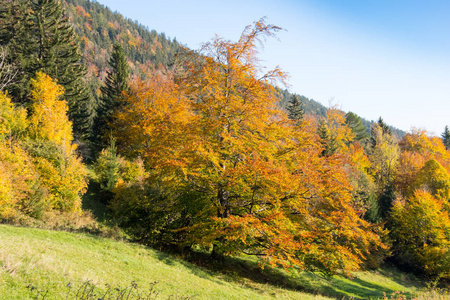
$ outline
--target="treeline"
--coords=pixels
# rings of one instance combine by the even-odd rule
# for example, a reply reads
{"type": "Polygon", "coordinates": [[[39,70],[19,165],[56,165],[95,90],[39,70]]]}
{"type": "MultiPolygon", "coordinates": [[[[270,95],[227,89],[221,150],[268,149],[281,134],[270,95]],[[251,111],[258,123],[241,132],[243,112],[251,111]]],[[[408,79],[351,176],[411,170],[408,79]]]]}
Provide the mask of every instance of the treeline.
{"type": "MultiPolygon", "coordinates": [[[[310,115],[317,117],[326,117],[327,111],[329,109],[313,99],[309,99],[305,96],[293,94],[286,89],[279,89],[281,98],[279,105],[283,108],[286,109],[292,97],[294,96],[298,97],[302,104],[305,114],[310,115]]],[[[392,126],[389,126],[391,130],[396,137],[396,138],[400,139],[407,133],[399,129],[392,126]]],[[[369,121],[365,118],[361,118],[362,124],[365,126],[367,133],[370,133],[371,127],[376,123],[373,121],[369,121]]]]}
{"type": "MultiPolygon", "coordinates": [[[[291,96],[283,109],[279,109],[280,93],[272,84],[285,80],[285,74],[277,68],[261,76],[257,56],[259,42],[276,34],[280,28],[266,23],[263,19],[246,28],[237,43],[216,38],[197,51],[180,50],[170,65],[142,69],[146,76],[130,78],[131,63],[121,39],[112,46],[104,81],[96,100],[83,87],[87,68],[83,63],[72,27],[68,25],[63,6],[57,0],[3,1],[1,8],[0,44],[3,48],[0,75],[0,213],[1,221],[20,222],[26,218],[39,219],[56,212],[81,212],[81,197],[87,186],[87,170],[78,155],[88,153],[100,189],[99,196],[109,207],[112,219],[133,237],[144,244],[190,250],[194,245],[209,250],[217,260],[227,255],[249,254],[259,256],[263,264],[323,272],[327,274],[348,273],[361,267],[376,267],[386,259],[433,280],[448,280],[450,276],[450,222],[449,218],[450,180],[450,133],[447,128],[441,139],[416,130],[398,139],[381,117],[368,132],[359,116],[330,107],[322,117],[305,114],[301,96],[291,96]],[[78,144],[91,150],[75,152],[78,144]],[[74,143],[72,128],[79,139],[74,143]]],[[[93,11],[74,7],[83,19],[93,11]]],[[[96,29],[92,20],[87,27],[96,29]]]]}

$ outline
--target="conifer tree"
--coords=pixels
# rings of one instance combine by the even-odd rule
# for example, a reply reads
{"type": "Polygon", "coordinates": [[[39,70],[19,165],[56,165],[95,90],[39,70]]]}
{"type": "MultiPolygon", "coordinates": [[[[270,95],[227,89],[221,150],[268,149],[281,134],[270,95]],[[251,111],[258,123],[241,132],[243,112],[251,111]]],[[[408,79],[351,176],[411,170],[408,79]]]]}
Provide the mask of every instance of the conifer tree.
{"type": "Polygon", "coordinates": [[[74,124],[75,133],[80,137],[88,135],[91,130],[94,104],[83,82],[83,78],[86,73],[86,67],[81,62],[81,56],[76,42],[74,33],[63,10],[61,3],[57,0],[42,0],[24,1],[23,0],[7,2],[1,11],[1,21],[5,24],[0,33],[0,44],[7,45],[10,55],[9,60],[17,65],[20,80],[10,88],[10,94],[16,101],[28,105],[31,91],[30,80],[38,72],[43,72],[55,79],[65,89],[64,97],[69,105],[69,118],[74,124]]]}
{"type": "Polygon", "coordinates": [[[319,134],[320,141],[323,147],[322,153],[322,156],[331,156],[337,150],[338,146],[336,140],[336,139],[330,131],[326,123],[327,122],[321,121],[319,125],[318,132],[318,136],[319,134]]]}
{"type": "Polygon", "coordinates": [[[443,143],[447,150],[449,150],[450,148],[450,131],[448,127],[449,126],[445,126],[444,132],[443,132],[441,136],[442,138],[443,143]]]}
{"type": "Polygon", "coordinates": [[[293,120],[297,123],[295,124],[298,125],[302,122],[304,115],[304,110],[302,106],[302,103],[299,98],[297,94],[293,95],[289,103],[288,109],[287,107],[289,119],[293,120]]]}
{"type": "Polygon", "coordinates": [[[113,47],[113,49],[109,63],[110,69],[105,80],[105,85],[100,88],[102,93],[97,110],[97,114],[94,127],[93,142],[99,148],[98,152],[108,144],[103,142],[108,130],[108,123],[110,123],[112,115],[116,109],[120,106],[121,101],[120,101],[123,91],[128,91],[129,68],[126,56],[124,50],[120,44],[116,42],[113,47]]]}
{"type": "Polygon", "coordinates": [[[364,142],[365,141],[369,138],[369,134],[366,132],[366,128],[362,122],[361,118],[353,112],[349,112],[346,116],[346,123],[352,130],[355,135],[355,140],[360,142],[364,142]]]}

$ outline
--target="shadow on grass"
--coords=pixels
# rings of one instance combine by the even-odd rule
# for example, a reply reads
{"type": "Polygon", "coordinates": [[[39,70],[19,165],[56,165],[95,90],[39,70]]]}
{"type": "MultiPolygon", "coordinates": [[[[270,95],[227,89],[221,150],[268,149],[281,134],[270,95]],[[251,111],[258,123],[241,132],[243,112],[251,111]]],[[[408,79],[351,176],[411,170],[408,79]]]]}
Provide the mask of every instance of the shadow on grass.
{"type": "MultiPolygon", "coordinates": [[[[419,280],[411,275],[409,275],[400,271],[390,264],[386,264],[385,268],[378,270],[380,274],[386,277],[389,277],[392,281],[402,285],[406,287],[417,287],[418,285],[419,280]]],[[[426,285],[421,283],[421,287],[426,287],[426,285]]]]}
{"type": "MultiPolygon", "coordinates": [[[[221,284],[225,281],[234,282],[245,286],[258,292],[264,292],[265,286],[270,285],[288,290],[301,292],[330,297],[338,299],[379,299],[383,297],[383,292],[389,295],[396,291],[380,285],[360,279],[356,277],[352,279],[339,276],[329,277],[320,276],[314,273],[307,272],[295,273],[296,272],[288,273],[282,269],[272,268],[267,266],[263,269],[258,266],[257,262],[244,258],[224,257],[223,261],[213,260],[208,253],[200,252],[191,252],[183,260],[179,259],[179,263],[184,265],[193,274],[202,278],[221,284]]],[[[170,254],[160,253],[158,259],[169,265],[174,265],[174,260],[170,254]]],[[[399,284],[404,285],[405,281],[401,279],[399,271],[396,275],[399,284]]],[[[412,295],[404,294],[409,297],[412,295]]]]}
{"type": "Polygon", "coordinates": [[[108,210],[105,204],[101,202],[98,198],[99,198],[100,185],[96,182],[94,180],[90,180],[88,186],[86,193],[83,195],[82,206],[82,210],[90,210],[95,218],[99,222],[105,222],[108,218],[108,210]]]}

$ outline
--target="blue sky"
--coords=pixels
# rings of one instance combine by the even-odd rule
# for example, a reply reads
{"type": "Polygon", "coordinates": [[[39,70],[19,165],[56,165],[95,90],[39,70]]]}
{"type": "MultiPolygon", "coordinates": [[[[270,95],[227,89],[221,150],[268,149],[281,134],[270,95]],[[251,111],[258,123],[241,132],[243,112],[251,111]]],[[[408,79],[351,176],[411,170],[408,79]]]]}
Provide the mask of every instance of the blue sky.
{"type": "Polygon", "coordinates": [[[201,43],[211,39],[216,34],[226,39],[237,40],[245,26],[265,16],[268,22],[283,27],[287,31],[280,32],[277,39],[269,40],[261,54],[264,64],[270,68],[278,65],[290,75],[290,90],[320,102],[327,106],[331,103],[339,106],[345,111],[352,111],[369,120],[375,120],[381,116],[388,123],[407,131],[413,127],[425,129],[439,136],[446,125],[450,124],[450,1],[444,0],[389,0],[280,0],[276,1],[256,0],[211,0],[207,1],[193,0],[188,1],[178,0],[98,0],[103,4],[127,17],[178,40],[192,49],[198,49],[201,43]]]}

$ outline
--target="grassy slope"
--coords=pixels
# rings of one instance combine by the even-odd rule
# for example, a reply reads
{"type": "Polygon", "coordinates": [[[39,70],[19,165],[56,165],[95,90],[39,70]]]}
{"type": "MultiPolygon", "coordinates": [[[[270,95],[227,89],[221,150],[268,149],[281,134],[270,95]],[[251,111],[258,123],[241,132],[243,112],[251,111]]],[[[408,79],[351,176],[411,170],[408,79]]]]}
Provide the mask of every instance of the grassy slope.
{"type": "Polygon", "coordinates": [[[87,280],[92,280],[99,288],[107,283],[113,286],[124,286],[136,281],[141,288],[145,288],[155,281],[159,282],[157,286],[162,300],[173,294],[193,296],[197,299],[268,299],[276,294],[279,299],[326,299],[291,291],[285,290],[271,286],[262,286],[252,289],[247,288],[238,282],[229,281],[223,276],[214,276],[198,267],[174,258],[160,252],[137,245],[126,243],[79,234],[7,226],[1,225],[0,230],[0,299],[31,299],[36,297],[36,291],[31,291],[26,287],[30,284],[41,290],[50,290],[45,299],[64,299],[67,291],[66,285],[70,282],[74,285],[78,285],[87,280]]]}
{"type": "Polygon", "coordinates": [[[310,274],[291,275],[283,271],[266,269],[261,271],[255,267],[255,263],[247,259],[230,259],[222,272],[206,270],[163,253],[138,245],[81,234],[0,225],[0,299],[36,299],[37,290],[30,291],[29,284],[43,291],[50,291],[44,299],[65,299],[68,282],[77,287],[89,279],[100,289],[109,284],[114,287],[128,285],[135,280],[141,288],[146,289],[155,281],[159,282],[156,287],[160,295],[160,299],[166,299],[171,295],[195,296],[194,299],[326,299],[326,297],[314,295],[327,295],[334,298],[351,297],[358,299],[381,298],[383,291],[390,293],[400,289],[411,295],[417,293],[419,284],[406,276],[394,270],[385,269],[377,272],[359,272],[353,280],[337,277],[330,280],[310,274]],[[304,294],[299,290],[308,291],[315,294],[304,294]],[[282,285],[285,289],[275,286],[282,285]]]}

